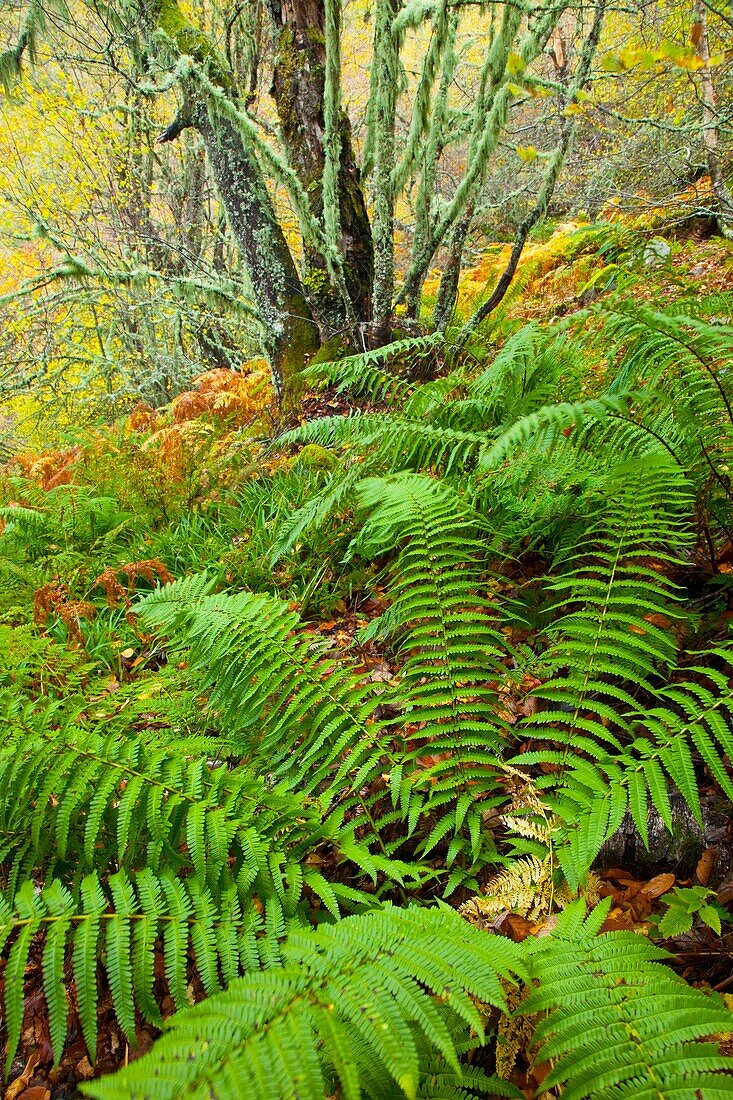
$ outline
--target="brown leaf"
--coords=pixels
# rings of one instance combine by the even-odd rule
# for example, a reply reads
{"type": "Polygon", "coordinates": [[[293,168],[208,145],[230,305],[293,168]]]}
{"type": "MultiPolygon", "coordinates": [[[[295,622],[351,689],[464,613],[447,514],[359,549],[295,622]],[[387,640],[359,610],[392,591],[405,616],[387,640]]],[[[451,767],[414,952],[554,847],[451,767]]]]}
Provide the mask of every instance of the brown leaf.
{"type": "Polygon", "coordinates": [[[696,866],[696,876],[701,885],[707,885],[716,859],[716,852],[712,849],[706,849],[702,854],[696,866]]]}
{"type": "Polygon", "coordinates": [[[556,927],[558,923],[558,916],[554,914],[544,919],[536,928],[534,935],[538,938],[541,938],[550,935],[556,927]]]}
{"type": "Polygon", "coordinates": [[[17,1079],[8,1086],[4,1094],[4,1100],[15,1100],[23,1090],[27,1087],[40,1060],[38,1051],[33,1051],[29,1056],[22,1072],[17,1079]]]}
{"type": "Polygon", "coordinates": [[[651,613],[644,616],[644,620],[659,628],[668,630],[672,628],[673,624],[671,619],[664,615],[655,613],[651,613]]]}
{"type": "Polygon", "coordinates": [[[33,1086],[26,1089],[19,1095],[18,1100],[50,1100],[51,1094],[50,1089],[40,1086],[33,1086]]]}
{"type": "Polygon", "coordinates": [[[667,892],[674,886],[676,879],[675,875],[671,873],[664,873],[656,876],[647,882],[642,886],[641,891],[650,898],[656,898],[667,892]]]}
{"type": "Polygon", "coordinates": [[[83,1080],[90,1080],[94,1075],[94,1069],[90,1063],[88,1058],[85,1054],[77,1063],[75,1067],[75,1072],[77,1077],[83,1080]]]}
{"type": "Polygon", "coordinates": [[[393,676],[391,669],[385,662],[381,662],[380,664],[375,666],[371,672],[369,679],[373,682],[377,683],[382,682],[390,682],[393,676]]]}
{"type": "Polygon", "coordinates": [[[534,924],[518,914],[508,913],[501,922],[500,929],[501,934],[516,942],[521,942],[534,932],[535,928],[534,924]]]}
{"type": "Polygon", "coordinates": [[[639,922],[634,919],[631,913],[618,909],[612,909],[600,930],[602,932],[624,930],[643,931],[644,927],[643,922],[639,922]]]}
{"type": "Polygon", "coordinates": [[[541,1085],[547,1075],[552,1067],[550,1062],[543,1062],[541,1063],[535,1063],[532,1067],[532,1075],[537,1084],[541,1085]]]}
{"type": "Polygon", "coordinates": [[[637,884],[637,881],[633,875],[623,869],[617,868],[605,868],[600,873],[600,877],[604,879],[611,879],[620,883],[632,883],[637,884]]]}

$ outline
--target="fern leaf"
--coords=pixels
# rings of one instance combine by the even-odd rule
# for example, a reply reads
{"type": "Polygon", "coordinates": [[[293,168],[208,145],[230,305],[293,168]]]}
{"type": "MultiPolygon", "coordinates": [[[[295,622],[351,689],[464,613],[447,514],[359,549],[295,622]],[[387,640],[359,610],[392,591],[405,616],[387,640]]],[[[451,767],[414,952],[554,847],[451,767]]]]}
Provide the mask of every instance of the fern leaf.
{"type": "MultiPolygon", "coordinates": [[[[536,1027],[533,1040],[540,1060],[554,1063],[542,1086],[545,1092],[559,1085],[566,1100],[616,1100],[620,1097],[652,1096],[660,1100],[686,1095],[714,1096],[706,1090],[730,1087],[731,1060],[720,1055],[715,1043],[691,1042],[730,1028],[733,1017],[720,998],[690,987],[662,963],[669,955],[635,933],[617,932],[596,935],[597,922],[578,926],[577,919],[584,909],[582,901],[571,908],[566,925],[564,914],[553,936],[533,949],[531,968],[539,983],[521,1007],[522,1014],[549,1013],[536,1027]]],[[[603,919],[609,905],[599,906],[598,919],[603,919]]]]}
{"type": "Polygon", "coordinates": [[[106,907],[106,900],[96,875],[86,876],[81,885],[81,900],[85,918],[79,921],[74,936],[73,968],[80,1022],[85,1043],[92,1063],[96,1061],[98,1027],[97,1022],[98,989],[97,982],[97,967],[101,917],[106,907]]]}
{"type": "Polygon", "coordinates": [[[481,1035],[482,1021],[470,997],[501,1006],[504,1000],[498,974],[510,981],[521,969],[519,946],[470,928],[450,911],[389,908],[359,917],[349,917],[337,925],[291,935],[284,948],[284,964],[234,983],[228,990],[173,1018],[171,1030],[159,1041],[153,1052],[110,1079],[84,1086],[88,1095],[109,1100],[146,1094],[155,1080],[155,1097],[197,1095],[202,1087],[220,1097],[253,1096],[325,1095],[331,1068],[337,1073],[346,1096],[357,1096],[373,1077],[392,1081],[408,1096],[417,1096],[420,1086],[420,1050],[436,1043],[457,1075],[456,1026],[464,1037],[471,1026],[481,1035]],[[350,1057],[347,1061],[345,1036],[349,1035],[350,1057]]]}

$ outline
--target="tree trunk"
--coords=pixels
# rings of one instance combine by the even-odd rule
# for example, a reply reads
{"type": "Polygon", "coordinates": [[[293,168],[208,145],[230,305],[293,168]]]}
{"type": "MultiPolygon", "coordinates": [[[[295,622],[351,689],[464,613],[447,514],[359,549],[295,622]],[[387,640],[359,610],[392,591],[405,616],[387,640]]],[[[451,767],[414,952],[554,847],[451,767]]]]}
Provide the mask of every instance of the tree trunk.
{"type": "Polygon", "coordinates": [[[192,113],[193,124],[202,136],[215,180],[234,235],[247,264],[254,298],[265,329],[264,343],[271,362],[276,389],[282,404],[292,405],[297,398],[297,376],[311,355],[318,349],[320,342],[291,253],[273,210],[262,174],[253,152],[245,147],[241,133],[230,119],[210,111],[207,104],[201,103],[192,113]]]}
{"type": "Polygon", "coordinates": [[[464,245],[474,213],[474,206],[472,202],[453,228],[445,264],[442,272],[433,314],[433,324],[436,331],[444,332],[449,323],[457,301],[464,245]]]}
{"type": "Polygon", "coordinates": [[[374,54],[372,63],[376,70],[374,117],[375,142],[374,147],[374,233],[375,263],[373,329],[373,342],[377,345],[386,343],[391,339],[392,317],[395,282],[394,257],[394,223],[396,192],[394,176],[395,162],[395,130],[399,72],[399,40],[394,31],[393,23],[398,7],[396,0],[377,0],[375,19],[374,54]]]}
{"type": "Polygon", "coordinates": [[[728,239],[733,239],[733,200],[723,175],[718,154],[719,124],[715,92],[710,64],[710,57],[707,27],[707,14],[704,0],[695,0],[693,11],[692,38],[701,64],[700,73],[700,89],[703,112],[702,138],[705,151],[707,168],[717,206],[716,217],[721,234],[728,239]]]}
{"type": "Polygon", "coordinates": [[[158,140],[162,142],[174,140],[186,127],[193,126],[201,134],[214,177],[232,230],[247,267],[253,294],[264,329],[264,343],[271,365],[274,382],[280,403],[292,407],[298,395],[298,375],[320,343],[297,270],[281,227],[277,221],[257,157],[232,117],[224,112],[210,86],[236,105],[236,89],[229,69],[206,35],[187,21],[176,0],[158,0],[149,16],[153,21],[153,30],[163,31],[169,41],[184,55],[191,56],[205,74],[205,81],[194,72],[183,84],[183,106],[178,116],[158,140]]]}
{"type": "MultiPolygon", "coordinates": [[[[272,91],[289,160],[309,198],[311,210],[319,221],[323,221],[324,209],[323,179],[326,156],[324,149],[325,126],[324,113],[326,74],[326,6],[324,0],[271,0],[270,7],[277,34],[276,58],[272,91]]],[[[339,106],[338,139],[340,145],[337,180],[339,239],[336,244],[343,258],[344,279],[354,315],[361,321],[368,321],[371,315],[371,292],[374,269],[374,258],[370,223],[355,161],[349,120],[339,106]]],[[[316,247],[305,245],[305,289],[324,340],[345,326],[344,305],[329,278],[326,259],[316,247]]]]}

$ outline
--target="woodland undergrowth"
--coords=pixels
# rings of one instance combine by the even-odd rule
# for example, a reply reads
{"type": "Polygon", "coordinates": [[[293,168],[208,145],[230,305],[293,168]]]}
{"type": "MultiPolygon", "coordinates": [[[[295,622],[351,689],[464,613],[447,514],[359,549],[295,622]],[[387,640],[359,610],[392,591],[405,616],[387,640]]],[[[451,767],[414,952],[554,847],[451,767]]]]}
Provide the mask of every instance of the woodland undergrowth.
{"type": "Polygon", "coordinates": [[[12,456],[1,473],[0,691],[5,718],[0,746],[0,937],[6,1096],[174,1097],[416,1097],[713,1098],[732,1094],[730,805],[733,795],[733,488],[733,300],[727,288],[703,296],[684,279],[678,256],[646,273],[634,235],[606,224],[571,240],[559,262],[542,259],[486,327],[458,346],[457,335],[400,338],[384,348],[308,369],[311,392],[299,423],[277,424],[262,363],[241,374],[209,370],[162,412],[138,405],[125,420],[63,441],[52,451],[12,456]],[[617,847],[620,835],[636,838],[633,860],[617,847]]]}

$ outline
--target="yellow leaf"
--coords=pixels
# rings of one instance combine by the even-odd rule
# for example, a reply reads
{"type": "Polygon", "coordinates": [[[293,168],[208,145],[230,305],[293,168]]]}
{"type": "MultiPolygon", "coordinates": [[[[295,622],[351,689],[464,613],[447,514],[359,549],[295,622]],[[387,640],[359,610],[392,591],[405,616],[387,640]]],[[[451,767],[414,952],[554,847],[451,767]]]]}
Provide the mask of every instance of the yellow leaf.
{"type": "Polygon", "coordinates": [[[516,152],[521,159],[527,163],[530,163],[537,157],[538,153],[534,146],[516,146],[516,152]]]}
{"type": "Polygon", "coordinates": [[[516,53],[512,52],[507,56],[506,71],[511,75],[518,75],[524,70],[525,64],[521,56],[516,53]]]}
{"type": "Polygon", "coordinates": [[[617,73],[625,71],[626,66],[617,55],[608,53],[601,58],[601,67],[605,72],[617,73]]]}

